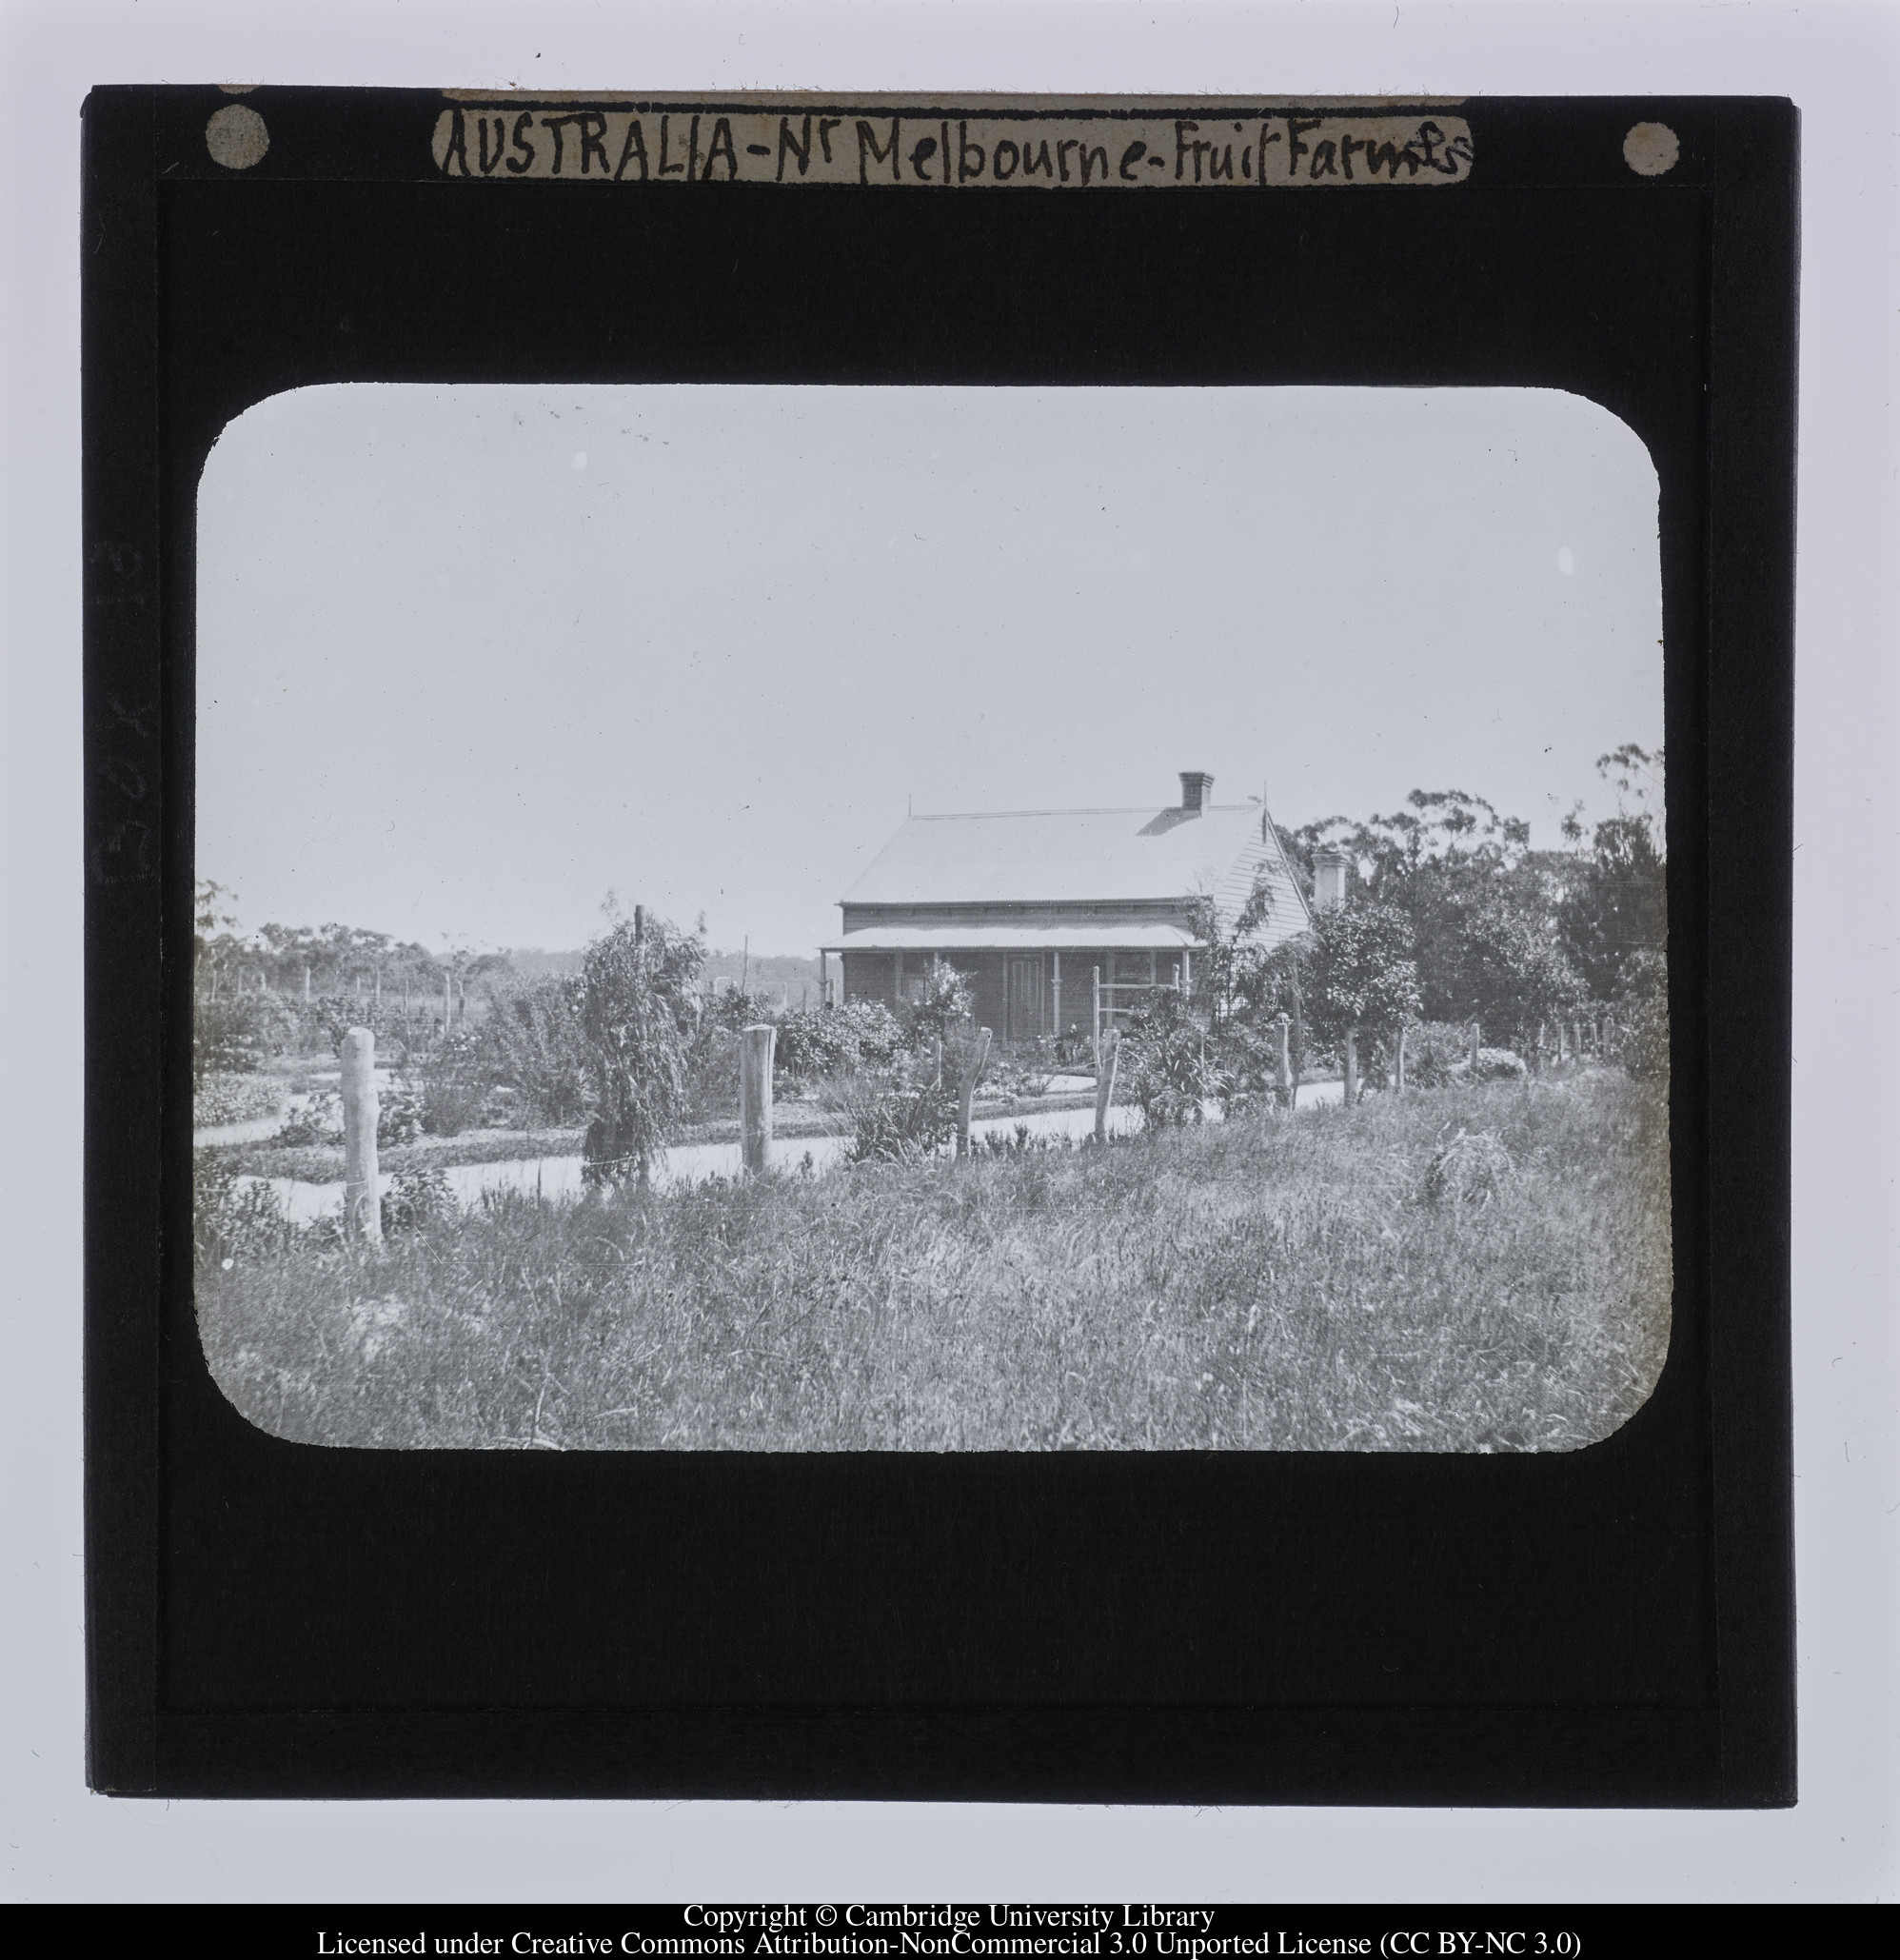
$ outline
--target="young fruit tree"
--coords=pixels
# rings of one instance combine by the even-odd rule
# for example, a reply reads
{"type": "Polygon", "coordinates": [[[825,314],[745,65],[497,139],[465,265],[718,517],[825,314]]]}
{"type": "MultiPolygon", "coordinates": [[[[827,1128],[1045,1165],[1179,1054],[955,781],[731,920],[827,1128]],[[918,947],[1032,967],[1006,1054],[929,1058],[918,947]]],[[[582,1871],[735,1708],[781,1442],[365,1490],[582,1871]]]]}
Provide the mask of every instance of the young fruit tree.
{"type": "Polygon", "coordinates": [[[1320,913],[1314,921],[1312,948],[1303,993],[1306,1013],[1319,1036],[1339,1045],[1348,1061],[1346,1099],[1354,1099],[1356,1071],[1352,1064],[1357,1039],[1362,1030],[1395,1035],[1419,1015],[1421,996],[1411,919],[1395,905],[1363,901],[1320,913]]]}
{"type": "Polygon", "coordinates": [[[1198,892],[1188,895],[1184,907],[1186,924],[1200,948],[1193,970],[1195,1000],[1213,1029],[1255,1010],[1278,976],[1269,954],[1262,948],[1261,930],[1272,909],[1272,888],[1264,870],[1257,878],[1244,903],[1226,914],[1212,896],[1198,892]]]}
{"type": "Polygon", "coordinates": [[[686,1112],[693,992],[704,956],[704,940],[636,910],[633,920],[620,918],[586,949],[581,976],[580,1013],[596,1111],[584,1143],[584,1178],[593,1184],[646,1183],[670,1129],[686,1112]]]}

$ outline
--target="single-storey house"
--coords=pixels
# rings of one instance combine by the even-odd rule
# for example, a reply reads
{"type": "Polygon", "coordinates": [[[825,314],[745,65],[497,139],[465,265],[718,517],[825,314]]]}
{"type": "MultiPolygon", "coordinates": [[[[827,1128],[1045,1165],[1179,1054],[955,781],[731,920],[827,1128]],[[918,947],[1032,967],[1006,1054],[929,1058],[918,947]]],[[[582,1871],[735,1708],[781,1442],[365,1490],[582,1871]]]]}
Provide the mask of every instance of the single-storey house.
{"type": "Polygon", "coordinates": [[[1217,806],[1205,772],[1182,772],[1180,802],[1163,807],[909,817],[841,900],[842,930],[820,954],[827,968],[824,999],[899,1003],[918,998],[932,961],[940,958],[973,980],[976,1019],[1008,1045],[1094,1031],[1098,1007],[1104,1021],[1125,1018],[1153,987],[1188,984],[1202,946],[1194,930],[1191,901],[1208,896],[1230,921],[1264,875],[1270,902],[1258,938],[1270,949],[1306,929],[1309,907],[1262,800],[1217,806]],[[840,959],[841,989],[829,984],[828,959],[840,959]]]}

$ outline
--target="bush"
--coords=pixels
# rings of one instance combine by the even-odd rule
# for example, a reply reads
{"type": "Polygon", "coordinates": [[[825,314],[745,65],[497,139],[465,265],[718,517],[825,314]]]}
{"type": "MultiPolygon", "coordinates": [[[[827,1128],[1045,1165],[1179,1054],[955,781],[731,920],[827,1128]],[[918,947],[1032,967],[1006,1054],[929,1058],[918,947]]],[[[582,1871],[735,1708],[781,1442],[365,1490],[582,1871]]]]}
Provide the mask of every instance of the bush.
{"type": "MultiPolygon", "coordinates": [[[[1406,1084],[1412,1088],[1439,1088],[1471,1080],[1469,1026],[1448,1022],[1426,1022],[1406,1028],[1406,1084]]],[[[1391,1086],[1394,1048],[1391,1037],[1381,1035],[1369,1039],[1362,1034],[1360,1044],[1362,1079],[1367,1087],[1383,1091],[1391,1086]]],[[[1480,1046],[1475,1080],[1479,1082],[1523,1079],[1530,1071],[1522,1057],[1508,1048],[1480,1046]]]]}
{"type": "Polygon", "coordinates": [[[945,1051],[943,1087],[938,1085],[934,1055],[904,1057],[886,1069],[861,1069],[828,1079],[823,1086],[825,1103],[847,1120],[851,1132],[845,1154],[848,1163],[912,1162],[935,1155],[954,1137],[959,1114],[957,1090],[959,1037],[953,1037],[945,1051]]]}
{"type": "Polygon", "coordinates": [[[1429,1203],[1448,1203],[1457,1207],[1481,1208],[1500,1194],[1515,1169],[1511,1153],[1494,1133],[1487,1131],[1469,1133],[1461,1126],[1452,1140],[1436,1151],[1427,1168],[1422,1194],[1429,1203]]]}
{"type": "MultiPolygon", "coordinates": [[[[1469,1028],[1453,1022],[1425,1022],[1408,1027],[1406,1039],[1406,1077],[1409,1087],[1441,1088],[1468,1075],[1469,1028]]],[[[1369,1067],[1367,1080],[1376,1086],[1385,1086],[1386,1057],[1381,1053],[1376,1059],[1380,1073],[1376,1081],[1369,1067]]]]}
{"type": "MultiPolygon", "coordinates": [[[[274,1145],[292,1148],[341,1147],[345,1141],[340,1095],[331,1090],[313,1094],[300,1110],[293,1112],[269,1140],[274,1145]]],[[[380,1148],[395,1147],[415,1142],[424,1131],[422,1101],[416,1094],[404,1088],[380,1092],[378,1101],[377,1141],[380,1148]]]]}
{"type": "Polygon", "coordinates": [[[288,1147],[340,1147],[344,1141],[340,1099],[336,1092],[324,1091],[313,1094],[301,1109],[289,1115],[283,1126],[270,1140],[273,1144],[288,1147]]]}
{"type": "Polygon", "coordinates": [[[584,1143],[584,1179],[591,1186],[648,1180],[652,1161],[663,1151],[668,1129],[689,1114],[690,1061],[695,1037],[704,1022],[697,1011],[697,980],[705,955],[703,938],[637,913],[633,921],[616,918],[609,930],[588,945],[574,998],[578,1020],[586,1044],[592,1107],[598,1112],[584,1143]]]}
{"type": "Polygon", "coordinates": [[[1667,1082],[1670,1071],[1670,1033],[1666,959],[1661,951],[1649,947],[1633,959],[1615,1004],[1619,1023],[1615,1057],[1632,1076],[1640,1080],[1667,1082]]]}
{"type": "MultiPolygon", "coordinates": [[[[845,1158],[852,1163],[916,1161],[937,1154],[955,1135],[958,1113],[957,1099],[951,1092],[934,1087],[934,1080],[892,1083],[881,1080],[870,1094],[846,1091],[853,1128],[845,1158]]],[[[877,1079],[858,1078],[857,1085],[877,1079]]]]}
{"type": "Polygon", "coordinates": [[[372,997],[352,995],[319,995],[300,1005],[290,1021],[296,1032],[300,1053],[319,1053],[326,1049],[340,1058],[344,1038],[351,1028],[366,1027],[374,1035],[378,1059],[403,1060],[409,1053],[408,1032],[398,1005],[388,1001],[379,1006],[372,997]]]}
{"type": "Polygon", "coordinates": [[[1205,1101],[1220,1093],[1224,1082],[1217,1065],[1209,1059],[1207,1035],[1178,994],[1165,990],[1157,994],[1150,1008],[1137,1016],[1123,1039],[1120,1073],[1131,1096],[1141,1109],[1149,1134],[1200,1122],[1205,1101]]]}
{"type": "Polygon", "coordinates": [[[865,1068],[888,1068],[904,1045],[905,1033],[895,1015],[880,1001],[856,1001],[838,1009],[796,1010],[776,1020],[778,1034],[774,1059],[775,1078],[795,1093],[831,1077],[845,1075],[865,1068]]]}
{"type": "Polygon", "coordinates": [[[445,1075],[426,1079],[420,1099],[420,1126],[425,1133],[451,1138],[469,1129],[482,1126],[488,1104],[487,1085],[445,1075]]]}
{"type": "Polygon", "coordinates": [[[421,1103],[414,1092],[406,1089],[392,1089],[379,1095],[377,1135],[378,1147],[391,1147],[415,1142],[423,1131],[421,1103]]]}
{"type": "Polygon", "coordinates": [[[233,1164],[214,1150],[193,1152],[194,1194],[192,1229],[194,1252],[197,1262],[222,1265],[279,1255],[288,1247],[297,1230],[286,1218],[275,1190],[261,1180],[240,1178],[233,1164]]]}
{"type": "Polygon", "coordinates": [[[448,1178],[438,1165],[407,1165],[395,1172],[380,1200],[382,1227],[386,1235],[424,1229],[450,1218],[458,1209],[448,1178]]]}
{"type": "Polygon", "coordinates": [[[492,1088],[482,1066],[479,1035],[465,1029],[459,1029],[443,1037],[422,1055],[411,1059],[409,1071],[415,1106],[421,1129],[429,1134],[451,1138],[483,1121],[492,1088]]]}
{"type": "MultiPolygon", "coordinates": [[[[1529,1072],[1527,1063],[1514,1050],[1480,1046],[1475,1079],[1480,1082],[1525,1079],[1529,1072]]],[[[1468,1062],[1459,1069],[1458,1079],[1472,1079],[1468,1062]]]]}
{"type": "Polygon", "coordinates": [[[1224,1112],[1230,1115],[1274,1106],[1278,1100],[1280,1030],[1273,1020],[1230,1019],[1209,1037],[1208,1053],[1214,1077],[1213,1093],[1218,1097],[1224,1112]]]}
{"type": "Polygon", "coordinates": [[[486,1080],[514,1090],[514,1113],[524,1125],[569,1126],[583,1121],[589,1108],[588,1049],[577,1009],[575,982],[555,976],[532,982],[494,1000],[493,1011],[478,1030],[475,1042],[477,1072],[486,1080]]]}
{"type": "Polygon", "coordinates": [[[971,1138],[971,1157],[1008,1160],[1039,1155],[1072,1153],[1078,1147],[1076,1139],[1063,1132],[1036,1134],[1027,1122],[1017,1122],[1009,1136],[995,1134],[971,1138]]]}
{"type": "Polygon", "coordinates": [[[193,1123],[199,1127],[217,1126],[273,1117],[283,1109],[285,1098],[283,1084],[274,1078],[261,1075],[216,1072],[204,1074],[193,1087],[193,1123]]]}
{"type": "Polygon", "coordinates": [[[193,1074],[199,1081],[211,1075],[253,1072],[269,1057],[282,1051],[295,1033],[296,1021],[282,1000],[275,994],[252,992],[213,1000],[204,993],[193,998],[193,1074]]]}
{"type": "Polygon", "coordinates": [[[972,979],[940,959],[934,959],[925,976],[921,997],[905,1004],[901,1017],[904,1040],[914,1052],[934,1054],[938,1042],[948,1039],[952,1033],[973,1020],[974,993],[972,979]]]}
{"type": "Polygon", "coordinates": [[[691,1121],[705,1122],[736,1118],[740,1110],[740,1060],[742,1038],[740,1029],[714,1022],[709,1017],[688,1046],[685,1063],[684,1110],[691,1121]]]}

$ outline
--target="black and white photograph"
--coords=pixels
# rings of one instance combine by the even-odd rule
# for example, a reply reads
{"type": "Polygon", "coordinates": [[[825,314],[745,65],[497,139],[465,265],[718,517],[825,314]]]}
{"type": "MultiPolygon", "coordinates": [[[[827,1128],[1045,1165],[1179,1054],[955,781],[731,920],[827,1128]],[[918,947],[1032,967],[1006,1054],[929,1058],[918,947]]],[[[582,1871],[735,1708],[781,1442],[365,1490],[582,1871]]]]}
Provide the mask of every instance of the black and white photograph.
{"type": "Polygon", "coordinates": [[[193,1080],[195,1314],[213,1378],[252,1425],[302,1444],[414,1450],[1565,1452],[1609,1437],[1644,1404],[1669,1355],[1672,1290],[1662,610],[1656,471],[1639,436],[1603,406],[1554,388],[354,385],[275,394],[227,426],[198,485],[193,1080]]]}
{"type": "Polygon", "coordinates": [[[22,0],[12,12],[15,283],[11,837],[15,1262],[11,1873],[23,1897],[277,1902],[294,1938],[593,1939],[704,1938],[757,1897],[847,1940],[905,1900],[1044,1905],[1158,1900],[1198,1938],[1377,1938],[1442,1907],[1575,1945],[1591,1902],[1874,1897],[1891,1873],[1880,1731],[1894,1687],[1877,1543],[1891,1527],[1889,967],[1891,402],[1882,131],[1900,38],[1863,10],[1055,5],[713,8],[22,0]]]}

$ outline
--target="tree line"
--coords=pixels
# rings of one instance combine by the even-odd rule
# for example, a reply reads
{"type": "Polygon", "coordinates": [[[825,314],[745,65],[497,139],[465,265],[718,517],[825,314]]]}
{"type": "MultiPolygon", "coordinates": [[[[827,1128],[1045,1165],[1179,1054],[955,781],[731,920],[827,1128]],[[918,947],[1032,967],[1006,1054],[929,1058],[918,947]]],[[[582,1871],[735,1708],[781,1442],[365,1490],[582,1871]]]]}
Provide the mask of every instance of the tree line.
{"type": "Polygon", "coordinates": [[[1346,862],[1344,904],[1313,914],[1311,928],[1269,954],[1256,937],[1270,900],[1263,882],[1235,917],[1222,918],[1210,900],[1195,900],[1197,935],[1206,946],[1193,1002],[1202,1028],[1244,1051],[1247,1037],[1284,1018],[1292,1025],[1296,1070],[1303,1073],[1308,1041],[1335,1048],[1349,1033],[1389,1041],[1400,1027],[1478,1024],[1498,1047],[1534,1049],[1545,1030],[1577,1016],[1613,1012],[1631,1030],[1638,1065],[1657,1069],[1666,1020],[1667,867],[1662,804],[1664,755],[1630,742],[1598,759],[1596,770],[1616,794],[1616,812],[1586,830],[1574,805],[1561,825],[1564,849],[1533,850],[1529,824],[1466,790],[1413,791],[1401,810],[1358,821],[1337,816],[1278,834],[1286,858],[1312,903],[1321,854],[1335,852],[1346,862]]]}

